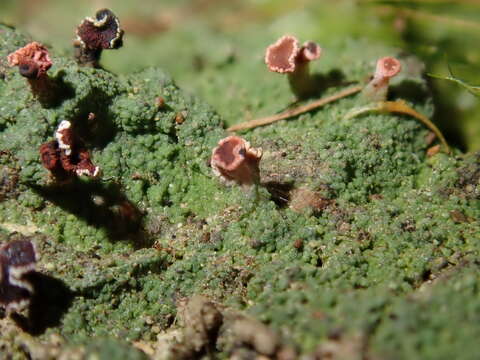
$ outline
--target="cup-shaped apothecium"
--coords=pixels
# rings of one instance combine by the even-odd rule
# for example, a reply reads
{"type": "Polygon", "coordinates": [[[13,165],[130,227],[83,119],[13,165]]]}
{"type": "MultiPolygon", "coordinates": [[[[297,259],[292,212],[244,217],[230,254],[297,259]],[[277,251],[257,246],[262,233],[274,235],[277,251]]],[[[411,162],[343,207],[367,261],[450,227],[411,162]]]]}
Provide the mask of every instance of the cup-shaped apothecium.
{"type": "Polygon", "coordinates": [[[124,32],[120,27],[120,23],[117,17],[108,9],[102,9],[97,11],[94,18],[88,17],[83,20],[77,28],[76,33],[76,40],[74,41],[75,55],[77,62],[81,65],[95,67],[99,67],[99,62],[102,51],[106,49],[119,49],[123,44],[123,36],[124,32]]]}
{"type": "Polygon", "coordinates": [[[90,152],[86,148],[82,140],[76,135],[74,130],[70,121],[63,120],[55,132],[55,140],[42,144],[39,150],[42,164],[45,168],[49,170],[53,177],[57,180],[65,180],[74,176],[80,176],[84,175],[90,177],[96,177],[100,175],[100,168],[92,163],[90,152]]]}
{"type": "Polygon", "coordinates": [[[250,146],[249,142],[238,136],[229,136],[220,140],[217,147],[213,149],[210,163],[215,174],[223,181],[228,184],[237,183],[235,184],[246,186],[257,184],[260,178],[259,163],[262,156],[262,150],[253,148],[250,146]]]}
{"type": "Polygon", "coordinates": [[[39,79],[45,76],[52,64],[47,48],[38,42],[32,42],[8,55],[7,59],[8,59],[9,66],[19,66],[19,73],[27,79],[39,79]]]}
{"type": "Polygon", "coordinates": [[[3,307],[8,313],[20,311],[29,305],[34,290],[33,286],[25,275],[34,271],[36,262],[39,258],[34,243],[29,240],[14,240],[5,244],[0,247],[0,307],[3,307]]]}
{"type": "Polygon", "coordinates": [[[33,95],[39,99],[43,103],[48,103],[55,95],[56,88],[54,84],[48,77],[47,72],[52,65],[49,53],[46,47],[37,42],[32,42],[8,55],[7,59],[10,66],[18,66],[20,75],[26,78],[31,88],[33,95]]]}
{"type": "Polygon", "coordinates": [[[265,56],[265,62],[270,71],[281,73],[287,73],[291,89],[297,98],[301,99],[309,96],[315,93],[316,85],[314,80],[309,72],[309,63],[317,59],[321,56],[322,50],[317,43],[310,41],[305,42],[301,47],[299,41],[293,36],[289,35],[285,35],[276,42],[267,48],[265,56]]]}
{"type": "Polygon", "coordinates": [[[383,57],[377,61],[375,73],[372,79],[365,87],[362,91],[363,97],[372,102],[384,101],[387,99],[389,83],[391,78],[397,75],[401,70],[401,65],[400,61],[393,57],[383,57]]]}

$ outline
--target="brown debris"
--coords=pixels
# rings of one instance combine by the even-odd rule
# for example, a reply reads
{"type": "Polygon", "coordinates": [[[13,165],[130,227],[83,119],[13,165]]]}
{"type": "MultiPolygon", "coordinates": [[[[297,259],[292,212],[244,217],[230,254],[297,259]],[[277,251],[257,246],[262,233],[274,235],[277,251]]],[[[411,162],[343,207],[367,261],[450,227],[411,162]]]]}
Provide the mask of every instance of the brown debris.
{"type": "Polygon", "coordinates": [[[222,314],[217,308],[214,303],[210,301],[206,298],[200,295],[195,295],[186,302],[183,301],[179,306],[178,316],[183,325],[183,331],[180,336],[181,341],[171,348],[171,355],[176,359],[189,359],[200,358],[202,354],[209,353],[215,344],[218,334],[219,329],[223,322],[223,318],[222,314]]]}
{"type": "Polygon", "coordinates": [[[474,221],[474,219],[473,218],[466,215],[462,212],[458,210],[454,210],[450,212],[450,218],[456,223],[470,223],[474,221]]]}
{"type": "Polygon", "coordinates": [[[9,150],[5,151],[0,150],[0,158],[4,165],[0,165],[0,203],[6,199],[11,198],[15,198],[19,195],[19,190],[17,187],[19,180],[19,174],[18,161],[9,150]],[[6,159],[2,159],[3,156],[6,159]]]}
{"type": "Polygon", "coordinates": [[[326,341],[325,341],[318,346],[316,350],[312,355],[312,359],[319,360],[329,359],[330,360],[353,359],[358,359],[358,360],[370,358],[367,353],[365,346],[366,341],[364,336],[359,335],[347,337],[340,334],[336,334],[326,341]]]}
{"type": "Polygon", "coordinates": [[[291,209],[297,212],[302,212],[307,210],[311,210],[317,213],[322,211],[329,206],[333,202],[332,200],[323,198],[320,193],[310,190],[303,188],[299,188],[291,191],[290,196],[290,201],[289,205],[291,209]]]}
{"type": "Polygon", "coordinates": [[[434,132],[430,131],[429,131],[425,137],[425,144],[426,142],[427,146],[430,146],[436,138],[436,134],[434,132]]]}
{"type": "Polygon", "coordinates": [[[176,114],[175,119],[175,123],[179,125],[183,123],[185,120],[185,115],[181,112],[180,112],[176,114]]]}
{"type": "Polygon", "coordinates": [[[298,250],[302,249],[303,247],[303,240],[301,239],[296,239],[293,244],[294,248],[298,250]]]}
{"type": "Polygon", "coordinates": [[[438,153],[440,152],[441,148],[442,147],[438,144],[429,148],[428,148],[426,153],[427,157],[432,157],[438,153]]]}
{"type": "Polygon", "coordinates": [[[160,109],[164,107],[166,103],[164,98],[159,96],[155,100],[155,106],[160,109]]]}
{"type": "Polygon", "coordinates": [[[232,326],[232,331],[235,341],[240,345],[247,345],[251,347],[260,354],[267,356],[273,356],[279,347],[280,340],[276,333],[271,330],[270,328],[259,321],[252,318],[243,317],[235,321],[232,326]]]}

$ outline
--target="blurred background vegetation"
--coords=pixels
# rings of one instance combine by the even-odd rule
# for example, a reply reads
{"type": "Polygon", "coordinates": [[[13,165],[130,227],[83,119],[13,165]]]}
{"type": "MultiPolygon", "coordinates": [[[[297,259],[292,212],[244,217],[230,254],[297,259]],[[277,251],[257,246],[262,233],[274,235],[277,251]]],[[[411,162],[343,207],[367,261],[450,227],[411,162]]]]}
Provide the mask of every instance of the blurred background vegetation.
{"type": "MultiPolygon", "coordinates": [[[[120,0],[1,0],[0,5],[0,21],[15,26],[31,35],[34,39],[70,53],[76,25],[86,16],[93,16],[97,8],[108,7],[117,14],[125,31],[125,46],[117,51],[106,52],[102,60],[105,68],[118,73],[130,73],[147,66],[159,66],[170,72],[180,86],[206,99],[218,110],[228,123],[230,118],[237,117],[249,118],[244,109],[235,112],[234,96],[220,96],[235,76],[242,81],[254,83],[258,80],[249,77],[244,67],[237,71],[227,72],[227,68],[236,66],[235,61],[249,61],[236,58],[235,46],[259,49],[257,34],[270,33],[272,39],[286,33],[293,33],[301,38],[318,41],[325,49],[348,40],[385,44],[418,56],[426,65],[425,72],[448,77],[450,67],[455,77],[473,85],[480,85],[480,0],[418,0],[414,1],[340,0],[120,0]]],[[[434,120],[452,143],[464,151],[480,150],[480,99],[454,81],[430,78],[436,106],[434,120]]],[[[256,67],[262,60],[262,51],[256,51],[250,55],[256,67]]]]}

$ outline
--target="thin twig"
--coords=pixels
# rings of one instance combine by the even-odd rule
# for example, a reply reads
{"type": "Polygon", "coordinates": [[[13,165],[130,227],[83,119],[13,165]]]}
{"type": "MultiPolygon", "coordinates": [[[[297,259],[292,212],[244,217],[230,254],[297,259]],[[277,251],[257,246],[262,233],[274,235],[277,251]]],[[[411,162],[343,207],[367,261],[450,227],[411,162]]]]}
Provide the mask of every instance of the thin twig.
{"type": "Polygon", "coordinates": [[[308,104],[299,106],[274,115],[245,122],[231,126],[226,130],[231,132],[236,131],[250,129],[261,126],[273,123],[280,120],[296,116],[313,110],[340,99],[348,96],[352,95],[361,91],[363,87],[361,86],[357,86],[348,88],[330,96],[316,100],[308,104]]]}

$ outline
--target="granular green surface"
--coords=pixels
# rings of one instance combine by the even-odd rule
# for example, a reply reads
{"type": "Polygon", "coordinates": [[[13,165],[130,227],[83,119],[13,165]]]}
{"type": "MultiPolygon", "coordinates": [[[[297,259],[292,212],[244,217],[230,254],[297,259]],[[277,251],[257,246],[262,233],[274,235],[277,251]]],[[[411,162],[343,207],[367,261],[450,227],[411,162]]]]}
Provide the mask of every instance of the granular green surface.
{"type": "MultiPolygon", "coordinates": [[[[480,154],[442,153],[427,158],[429,131],[413,118],[386,114],[373,114],[346,120],[345,113],[365,102],[359,95],[343,99],[320,110],[243,134],[255,146],[264,150],[259,191],[224,186],[207,165],[212,149],[226,134],[221,116],[208,103],[179,89],[169,75],[157,67],[119,76],[102,69],[79,68],[73,61],[50,50],[54,65],[48,73],[62,89],[55,103],[46,107],[33,97],[25,79],[6,65],[6,55],[30,41],[9,27],[0,26],[0,242],[17,237],[33,237],[42,256],[37,269],[44,277],[32,307],[28,325],[17,316],[0,320],[4,335],[0,340],[1,350],[19,359],[34,355],[38,358],[79,351],[84,357],[141,359],[143,354],[118,341],[139,347],[150,356],[159,359],[160,335],[182,327],[176,320],[182,302],[198,293],[210,299],[219,309],[246,314],[261,321],[279,335],[277,353],[265,354],[276,359],[285,346],[314,359],[336,343],[332,358],[365,359],[474,359],[480,332],[479,252],[480,248],[480,154]],[[52,139],[60,120],[74,121],[102,172],[101,179],[79,178],[67,184],[54,183],[39,161],[39,145],[52,139]]],[[[238,44],[235,57],[217,70],[210,68],[193,82],[206,99],[217,106],[228,124],[240,121],[245,110],[263,116],[284,109],[292,99],[286,79],[266,71],[261,61],[263,45],[275,39],[268,33],[254,45],[248,41],[238,44]]],[[[398,52],[363,41],[346,40],[328,49],[329,55],[311,70],[324,76],[324,82],[336,84],[322,94],[331,94],[349,82],[362,81],[371,74],[377,57],[398,52]]],[[[419,112],[431,117],[434,108],[417,59],[399,55],[405,69],[392,85],[391,97],[404,99],[419,112]]],[[[227,321],[217,334],[212,336],[213,349],[196,349],[195,356],[227,358],[239,348],[258,356],[260,347],[230,337],[227,321]]]]}

